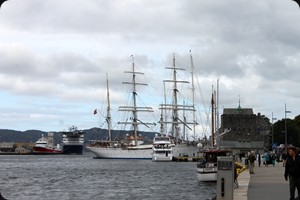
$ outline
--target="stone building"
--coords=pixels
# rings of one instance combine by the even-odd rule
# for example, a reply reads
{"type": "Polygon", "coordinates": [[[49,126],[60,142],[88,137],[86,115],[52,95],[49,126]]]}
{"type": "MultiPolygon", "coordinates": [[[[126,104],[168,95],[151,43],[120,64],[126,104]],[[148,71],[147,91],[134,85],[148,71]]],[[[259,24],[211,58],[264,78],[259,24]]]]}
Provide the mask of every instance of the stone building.
{"type": "Polygon", "coordinates": [[[217,142],[219,146],[224,146],[239,150],[245,152],[252,150],[262,150],[268,146],[268,135],[270,132],[271,124],[268,118],[263,115],[259,113],[257,115],[253,113],[253,108],[242,108],[239,104],[238,108],[224,108],[223,113],[221,117],[221,126],[219,132],[219,137],[217,137],[217,142]]]}

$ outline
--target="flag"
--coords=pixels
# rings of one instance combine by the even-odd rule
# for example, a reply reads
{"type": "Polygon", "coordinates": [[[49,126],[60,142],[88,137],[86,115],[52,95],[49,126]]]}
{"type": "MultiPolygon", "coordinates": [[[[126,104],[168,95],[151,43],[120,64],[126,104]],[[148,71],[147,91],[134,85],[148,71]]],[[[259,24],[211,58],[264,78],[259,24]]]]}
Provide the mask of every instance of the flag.
{"type": "Polygon", "coordinates": [[[97,109],[94,110],[94,115],[97,114],[97,109]]]}

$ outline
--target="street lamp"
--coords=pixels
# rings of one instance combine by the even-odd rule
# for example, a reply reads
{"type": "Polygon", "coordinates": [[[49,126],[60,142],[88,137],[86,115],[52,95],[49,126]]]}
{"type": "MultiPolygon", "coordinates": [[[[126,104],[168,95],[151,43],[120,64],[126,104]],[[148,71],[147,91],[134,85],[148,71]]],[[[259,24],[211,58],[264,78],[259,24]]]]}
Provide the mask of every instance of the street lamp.
{"type": "Polygon", "coordinates": [[[286,110],[286,102],[285,104],[285,151],[287,154],[287,126],[286,115],[287,113],[291,113],[291,111],[286,110]]]}
{"type": "Polygon", "coordinates": [[[273,117],[273,111],[272,113],[272,142],[271,147],[273,150],[274,138],[274,132],[273,127],[274,123],[273,125],[273,120],[277,120],[277,119],[273,117]]]}

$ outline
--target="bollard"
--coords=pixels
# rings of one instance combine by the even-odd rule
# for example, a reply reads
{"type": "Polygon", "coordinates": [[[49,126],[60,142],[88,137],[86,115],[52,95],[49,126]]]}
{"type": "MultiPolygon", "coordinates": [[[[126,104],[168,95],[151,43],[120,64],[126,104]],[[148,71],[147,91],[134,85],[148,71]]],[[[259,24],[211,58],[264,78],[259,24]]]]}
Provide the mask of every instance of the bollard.
{"type": "Polygon", "coordinates": [[[217,200],[233,200],[234,177],[234,161],[232,157],[218,157],[217,166],[218,167],[217,174],[217,200]]]}

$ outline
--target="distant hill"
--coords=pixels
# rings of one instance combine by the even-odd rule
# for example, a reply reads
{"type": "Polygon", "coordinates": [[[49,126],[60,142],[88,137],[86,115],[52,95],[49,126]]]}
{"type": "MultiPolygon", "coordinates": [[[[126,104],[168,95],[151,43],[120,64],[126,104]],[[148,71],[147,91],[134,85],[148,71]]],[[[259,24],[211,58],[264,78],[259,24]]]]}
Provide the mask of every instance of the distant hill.
{"type": "Polygon", "coordinates": [[[19,131],[4,129],[0,129],[0,142],[34,142],[38,140],[42,135],[42,134],[47,135],[47,132],[36,130],[19,131]]]}
{"type": "MultiPolygon", "coordinates": [[[[38,130],[32,130],[20,131],[4,129],[0,129],[0,142],[29,142],[33,143],[37,141],[38,139],[42,137],[42,135],[47,136],[49,132],[46,132],[38,130]]],[[[108,138],[108,134],[106,129],[94,128],[90,128],[92,129],[81,130],[85,132],[85,142],[89,141],[90,140],[95,140],[106,139],[108,138]]],[[[127,134],[131,133],[130,131],[114,130],[112,130],[112,139],[121,138],[125,136],[127,134]]],[[[144,137],[146,143],[147,142],[152,142],[155,132],[138,132],[144,137]]],[[[54,138],[55,144],[60,143],[62,140],[62,133],[60,132],[53,132],[54,134],[54,138]]]]}

